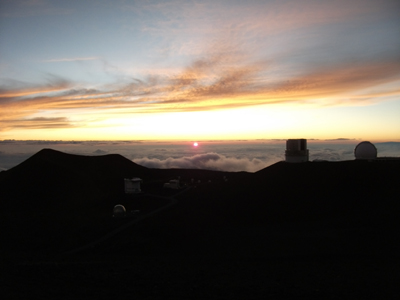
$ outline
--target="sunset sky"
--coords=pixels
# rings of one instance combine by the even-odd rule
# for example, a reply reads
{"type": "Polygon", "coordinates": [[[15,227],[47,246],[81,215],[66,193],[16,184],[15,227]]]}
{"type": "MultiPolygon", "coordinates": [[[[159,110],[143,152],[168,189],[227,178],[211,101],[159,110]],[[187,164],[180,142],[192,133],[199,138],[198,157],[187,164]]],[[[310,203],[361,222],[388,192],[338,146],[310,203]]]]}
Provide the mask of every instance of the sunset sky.
{"type": "Polygon", "coordinates": [[[39,140],[173,140],[177,141],[298,138],[321,139],[345,138],[378,141],[400,141],[400,11],[400,0],[283,0],[269,1],[122,1],[0,0],[0,139],[39,140]]]}

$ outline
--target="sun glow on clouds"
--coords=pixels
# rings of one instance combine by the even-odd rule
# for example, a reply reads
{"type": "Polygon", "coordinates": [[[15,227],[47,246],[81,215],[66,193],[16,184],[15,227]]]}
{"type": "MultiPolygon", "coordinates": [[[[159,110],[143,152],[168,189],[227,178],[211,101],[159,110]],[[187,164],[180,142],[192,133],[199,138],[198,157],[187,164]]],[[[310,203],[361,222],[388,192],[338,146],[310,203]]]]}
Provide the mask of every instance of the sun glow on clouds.
{"type": "Polygon", "coordinates": [[[135,136],[142,138],[149,136],[153,136],[160,140],[173,135],[175,139],[184,140],[189,140],[194,138],[203,140],[212,137],[223,136],[227,139],[233,139],[246,136],[255,138],[267,130],[271,135],[275,131],[280,132],[284,129],[289,130],[295,120],[287,120],[293,113],[276,108],[269,107],[268,109],[264,108],[253,108],[233,109],[226,111],[221,110],[204,112],[166,113],[162,113],[147,115],[142,114],[126,117],[115,118],[114,129],[116,135],[125,135],[134,132],[135,136]],[[140,128],[140,131],[135,131],[135,128],[140,128]]]}

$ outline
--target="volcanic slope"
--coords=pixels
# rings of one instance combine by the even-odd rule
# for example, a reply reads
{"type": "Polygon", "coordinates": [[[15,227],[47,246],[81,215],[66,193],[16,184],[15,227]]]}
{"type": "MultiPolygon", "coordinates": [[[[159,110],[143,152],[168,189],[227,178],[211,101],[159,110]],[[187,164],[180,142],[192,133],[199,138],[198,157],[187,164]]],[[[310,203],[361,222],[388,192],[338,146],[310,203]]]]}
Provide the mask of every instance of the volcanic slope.
{"type": "Polygon", "coordinates": [[[167,212],[144,221],[139,230],[132,228],[131,236],[136,238],[121,238],[119,251],[126,253],[137,253],[142,255],[146,253],[202,253],[206,255],[250,255],[291,255],[295,253],[307,255],[371,255],[384,252],[394,254],[398,248],[397,240],[393,238],[399,228],[398,221],[400,206],[397,200],[400,190],[398,183],[400,163],[354,161],[293,164],[281,162],[253,174],[241,174],[226,182],[214,182],[198,185],[178,196],[179,202],[177,206],[167,212]]]}
{"type": "Polygon", "coordinates": [[[19,260],[24,260],[22,255],[57,254],[91,240],[94,233],[107,233],[110,224],[127,224],[111,219],[111,208],[120,201],[165,202],[176,193],[162,189],[163,183],[179,176],[189,189],[176,196],[177,204],[148,217],[90,249],[70,255],[63,255],[58,258],[66,265],[50,265],[44,273],[40,258],[28,258],[39,260],[39,266],[17,267],[13,265],[8,269],[19,271],[4,281],[13,295],[29,296],[46,288],[54,294],[66,285],[78,288],[85,281],[85,293],[97,296],[117,283],[123,293],[146,297],[153,295],[157,298],[195,295],[199,298],[224,298],[256,296],[269,296],[278,299],[330,297],[336,299],[378,296],[387,296],[396,292],[399,260],[398,230],[400,165],[398,161],[371,161],[318,162],[295,164],[280,162],[255,173],[239,172],[235,173],[200,170],[161,170],[144,168],[118,155],[91,157],[72,155],[45,149],[11,170],[1,173],[0,180],[2,245],[3,254],[19,253],[19,260]],[[123,192],[123,180],[126,176],[144,178],[143,189],[144,195],[127,199],[123,192]],[[36,278],[35,284],[24,290],[10,288],[14,283],[31,281],[36,278]]]}
{"type": "Polygon", "coordinates": [[[95,248],[80,255],[86,259],[106,261],[112,257],[113,264],[121,264],[121,275],[114,276],[115,280],[124,286],[124,292],[145,296],[151,292],[160,297],[187,297],[196,293],[196,298],[245,298],[258,299],[262,297],[277,299],[374,299],[379,298],[396,299],[400,292],[397,282],[400,278],[399,243],[398,239],[400,206],[398,200],[400,189],[398,185],[400,164],[396,162],[343,161],[335,162],[292,164],[281,162],[253,174],[235,174],[232,178],[227,174],[228,181],[215,181],[194,185],[188,191],[177,196],[179,204],[132,227],[95,248]],[[132,280],[141,282],[132,285],[132,280]]]}
{"type": "Polygon", "coordinates": [[[55,240],[62,239],[61,235],[70,228],[72,232],[79,231],[80,225],[90,231],[90,224],[91,218],[99,218],[107,211],[110,216],[113,203],[112,199],[123,194],[123,178],[130,178],[136,176],[143,178],[149,178],[151,171],[119,155],[91,156],[84,156],[68,154],[49,149],[43,149],[19,165],[5,172],[0,176],[0,186],[2,225],[9,229],[4,231],[13,242],[5,244],[15,245],[20,249],[28,250],[33,247],[18,247],[22,245],[34,245],[40,251],[42,244],[58,244],[55,240]]]}
{"type": "MultiPolygon", "coordinates": [[[[19,165],[7,171],[1,172],[0,181],[1,224],[3,228],[7,228],[2,236],[4,245],[11,246],[12,252],[43,253],[47,251],[55,253],[77,245],[87,243],[110,230],[110,226],[114,228],[118,223],[112,219],[112,207],[117,204],[126,204],[127,209],[139,209],[147,212],[169,203],[167,198],[175,192],[162,189],[164,183],[172,179],[181,178],[182,183],[187,182],[213,180],[217,178],[221,180],[226,172],[217,172],[202,170],[154,170],[136,164],[120,155],[115,154],[100,156],[86,156],[69,154],[49,149],[43,149],[19,165]],[[124,178],[140,177],[144,183],[141,188],[147,193],[128,197],[124,194],[124,178]],[[165,199],[149,196],[148,193],[158,196],[164,196],[165,199]]],[[[7,247],[3,247],[2,251],[6,251],[7,247]]]]}

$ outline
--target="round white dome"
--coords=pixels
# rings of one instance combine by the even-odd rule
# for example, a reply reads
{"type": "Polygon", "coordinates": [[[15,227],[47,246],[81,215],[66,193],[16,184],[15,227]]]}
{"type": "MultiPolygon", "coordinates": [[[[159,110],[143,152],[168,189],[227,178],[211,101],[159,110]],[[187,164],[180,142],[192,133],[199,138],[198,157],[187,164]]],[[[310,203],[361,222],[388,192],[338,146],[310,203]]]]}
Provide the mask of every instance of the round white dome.
{"type": "Polygon", "coordinates": [[[377,157],[377,150],[375,146],[371,143],[367,141],[366,141],[359,143],[356,147],[354,151],[355,157],[357,159],[376,159],[377,157]]]}
{"type": "Polygon", "coordinates": [[[126,213],[126,210],[124,206],[122,205],[118,205],[114,206],[113,212],[113,216],[116,217],[124,217],[126,213]]]}

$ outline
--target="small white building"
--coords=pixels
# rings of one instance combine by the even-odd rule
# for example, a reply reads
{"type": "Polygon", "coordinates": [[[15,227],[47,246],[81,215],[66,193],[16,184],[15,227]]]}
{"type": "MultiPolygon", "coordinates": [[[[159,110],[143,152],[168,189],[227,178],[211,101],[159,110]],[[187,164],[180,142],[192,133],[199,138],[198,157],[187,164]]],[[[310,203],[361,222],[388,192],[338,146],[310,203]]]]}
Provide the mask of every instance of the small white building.
{"type": "Polygon", "coordinates": [[[164,183],[163,187],[165,188],[176,189],[180,189],[180,183],[178,179],[173,179],[175,180],[171,180],[167,183],[164,183]]]}
{"type": "Polygon", "coordinates": [[[290,139],[286,141],[285,161],[288,162],[293,163],[308,162],[309,160],[309,151],[307,148],[307,140],[305,139],[290,139]]]}
{"type": "Polygon", "coordinates": [[[139,178],[133,178],[129,179],[125,178],[124,180],[125,186],[125,193],[127,194],[140,193],[141,191],[141,185],[140,187],[142,180],[139,178]]]}

